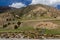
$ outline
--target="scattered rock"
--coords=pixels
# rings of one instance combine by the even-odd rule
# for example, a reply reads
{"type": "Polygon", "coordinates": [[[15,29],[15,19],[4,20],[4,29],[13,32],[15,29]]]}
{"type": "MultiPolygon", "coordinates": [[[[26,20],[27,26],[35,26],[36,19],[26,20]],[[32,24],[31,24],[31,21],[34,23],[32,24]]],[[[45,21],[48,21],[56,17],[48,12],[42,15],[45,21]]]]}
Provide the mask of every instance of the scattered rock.
{"type": "Polygon", "coordinates": [[[49,29],[53,29],[57,28],[58,25],[51,22],[41,22],[35,25],[36,28],[44,28],[49,29]]]}

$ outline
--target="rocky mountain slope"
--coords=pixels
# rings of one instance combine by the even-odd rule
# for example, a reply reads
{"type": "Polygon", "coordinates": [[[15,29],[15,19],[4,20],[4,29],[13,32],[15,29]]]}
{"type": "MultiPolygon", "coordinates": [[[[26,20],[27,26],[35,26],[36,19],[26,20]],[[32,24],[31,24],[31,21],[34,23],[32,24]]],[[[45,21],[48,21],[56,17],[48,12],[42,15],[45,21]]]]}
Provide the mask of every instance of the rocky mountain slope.
{"type": "MultiPolygon", "coordinates": [[[[41,19],[45,20],[46,18],[48,20],[52,19],[53,21],[54,19],[60,19],[60,10],[57,10],[56,8],[45,5],[42,5],[43,4],[31,5],[23,8],[25,8],[15,9],[13,8],[13,9],[8,9],[8,10],[0,14],[0,21],[1,23],[0,23],[1,29],[3,27],[5,28],[6,27],[7,29],[10,29],[11,28],[13,29],[14,27],[17,27],[17,23],[19,23],[18,25],[20,24],[20,20],[31,20],[32,21],[32,20],[40,20],[41,19]],[[8,25],[9,27],[6,27],[8,25]]],[[[35,23],[40,25],[39,23],[35,23]]],[[[24,24],[24,21],[22,25],[24,24]]],[[[51,24],[50,22],[47,22],[51,24]]],[[[34,23],[33,24],[35,25],[34,23]]],[[[55,25],[54,28],[55,28],[55,25]]],[[[19,26],[19,27],[21,27],[19,26]]],[[[28,22],[29,23],[29,22],[28,22]]],[[[52,23],[53,24],[53,23],[52,23]]],[[[28,24],[29,25],[29,24],[28,24]]],[[[45,25],[45,24],[44,25],[45,25]]],[[[46,24],[47,25],[47,24],[46,24]]],[[[38,25],[37,26],[38,26],[38,25]]]]}
{"type": "Polygon", "coordinates": [[[45,5],[39,4],[35,5],[32,5],[22,8],[14,10],[11,11],[11,13],[15,15],[15,14],[19,15],[22,19],[33,19],[46,18],[59,18],[60,16],[60,10],[57,10],[56,8],[45,5]]]}

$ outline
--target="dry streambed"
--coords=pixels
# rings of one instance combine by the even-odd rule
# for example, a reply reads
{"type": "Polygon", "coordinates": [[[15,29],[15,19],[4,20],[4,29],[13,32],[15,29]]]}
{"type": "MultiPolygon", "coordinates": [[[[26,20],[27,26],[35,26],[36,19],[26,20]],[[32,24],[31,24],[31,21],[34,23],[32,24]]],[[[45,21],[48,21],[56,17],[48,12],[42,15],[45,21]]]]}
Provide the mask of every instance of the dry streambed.
{"type": "Polygon", "coordinates": [[[0,33],[0,38],[24,38],[31,39],[35,39],[48,38],[60,38],[60,35],[47,34],[43,34],[45,35],[41,34],[37,33],[39,32],[34,33],[36,32],[22,32],[16,33],[18,32],[14,33],[8,33],[2,32],[4,33],[0,33]]]}

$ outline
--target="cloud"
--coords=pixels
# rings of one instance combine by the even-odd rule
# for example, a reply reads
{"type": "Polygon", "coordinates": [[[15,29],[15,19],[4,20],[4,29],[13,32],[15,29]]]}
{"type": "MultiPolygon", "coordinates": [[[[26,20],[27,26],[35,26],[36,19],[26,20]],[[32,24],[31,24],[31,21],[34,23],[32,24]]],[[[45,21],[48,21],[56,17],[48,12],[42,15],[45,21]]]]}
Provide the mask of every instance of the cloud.
{"type": "Polygon", "coordinates": [[[60,3],[60,0],[30,0],[26,2],[25,1],[25,0],[22,2],[11,3],[13,4],[8,6],[18,8],[25,7],[27,6],[25,5],[29,3],[29,5],[38,4],[43,4],[53,6],[54,5],[55,7],[57,4],[58,3],[60,3]],[[31,4],[29,2],[32,1],[31,4]],[[55,5],[55,4],[56,4],[56,5],[55,5]]]}
{"type": "Polygon", "coordinates": [[[42,4],[51,5],[57,3],[55,2],[60,2],[60,0],[32,0],[32,3],[30,4],[42,4]]]}
{"type": "Polygon", "coordinates": [[[26,7],[26,5],[20,2],[21,3],[11,3],[13,4],[8,6],[10,7],[18,8],[25,7],[26,7]]]}

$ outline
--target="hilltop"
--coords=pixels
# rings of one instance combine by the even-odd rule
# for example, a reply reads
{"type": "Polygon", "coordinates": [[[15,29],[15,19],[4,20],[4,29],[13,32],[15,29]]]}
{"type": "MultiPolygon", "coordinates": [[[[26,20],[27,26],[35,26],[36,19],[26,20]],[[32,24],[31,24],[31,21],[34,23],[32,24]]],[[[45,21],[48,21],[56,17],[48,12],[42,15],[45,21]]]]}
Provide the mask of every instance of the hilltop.
{"type": "Polygon", "coordinates": [[[60,16],[60,10],[57,9],[53,7],[45,5],[39,4],[35,4],[37,5],[31,5],[23,8],[17,9],[13,10],[15,9],[11,10],[11,13],[15,15],[16,14],[22,18],[20,19],[34,19],[47,18],[59,18],[60,16]]]}

